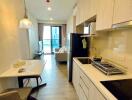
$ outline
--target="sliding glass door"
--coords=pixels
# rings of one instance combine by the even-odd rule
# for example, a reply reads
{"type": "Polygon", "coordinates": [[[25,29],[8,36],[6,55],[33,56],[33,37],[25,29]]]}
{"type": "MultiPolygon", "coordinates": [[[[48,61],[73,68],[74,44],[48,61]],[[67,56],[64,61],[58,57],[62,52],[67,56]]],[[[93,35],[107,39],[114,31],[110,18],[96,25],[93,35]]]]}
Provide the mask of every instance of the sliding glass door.
{"type": "Polygon", "coordinates": [[[59,48],[61,45],[61,27],[59,26],[44,26],[43,33],[43,44],[44,54],[50,54],[55,52],[55,48],[59,48]]]}
{"type": "Polygon", "coordinates": [[[51,41],[52,53],[55,52],[55,48],[59,48],[61,43],[61,40],[60,42],[61,38],[61,33],[60,35],[61,31],[60,28],[61,30],[60,26],[52,26],[51,29],[51,34],[52,40],[51,41]]]}
{"type": "Polygon", "coordinates": [[[49,26],[44,26],[43,33],[43,44],[44,54],[50,54],[51,52],[51,27],[49,26]]]}

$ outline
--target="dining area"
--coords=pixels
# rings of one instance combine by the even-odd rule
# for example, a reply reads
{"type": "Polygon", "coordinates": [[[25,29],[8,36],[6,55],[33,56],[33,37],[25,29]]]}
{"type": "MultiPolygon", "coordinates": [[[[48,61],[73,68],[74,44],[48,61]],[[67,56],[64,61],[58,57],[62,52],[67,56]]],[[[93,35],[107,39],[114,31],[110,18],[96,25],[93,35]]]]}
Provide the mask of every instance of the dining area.
{"type": "MultiPolygon", "coordinates": [[[[42,80],[41,75],[43,71],[46,61],[42,60],[18,60],[18,61],[10,66],[7,70],[3,71],[0,75],[0,79],[3,80],[1,79],[5,80],[6,78],[11,79],[16,78],[17,80],[17,85],[18,87],[13,88],[15,87],[4,89],[0,94],[0,100],[10,100],[8,99],[13,100],[38,100],[35,97],[31,96],[31,94],[38,90],[40,90],[38,89],[44,86],[46,86],[46,83],[43,83],[42,80]],[[27,86],[28,83],[33,77],[36,81],[36,86],[27,86]]],[[[9,82],[8,84],[10,84],[9,82]]]]}

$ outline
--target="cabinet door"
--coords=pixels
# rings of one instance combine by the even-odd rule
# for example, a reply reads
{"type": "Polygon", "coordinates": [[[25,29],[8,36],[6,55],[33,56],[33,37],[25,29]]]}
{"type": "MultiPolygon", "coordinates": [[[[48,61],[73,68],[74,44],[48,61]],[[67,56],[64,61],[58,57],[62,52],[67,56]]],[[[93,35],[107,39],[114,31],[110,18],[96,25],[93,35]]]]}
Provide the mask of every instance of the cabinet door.
{"type": "Polygon", "coordinates": [[[77,8],[76,15],[76,26],[79,25],[80,22],[78,21],[80,20],[79,17],[79,4],[77,4],[77,8]]]}
{"type": "Polygon", "coordinates": [[[80,7],[79,10],[80,8],[80,23],[83,23],[85,20],[84,12],[85,8],[84,10],[85,7],[84,6],[85,0],[79,0],[80,2],[79,1],[80,5],[79,3],[80,7]]]}
{"type": "Polygon", "coordinates": [[[93,100],[106,100],[102,94],[95,88],[94,93],[95,93],[94,98],[93,100]]]}
{"type": "Polygon", "coordinates": [[[92,88],[91,94],[92,92],[91,96],[92,94],[92,96],[90,100],[106,100],[106,98],[100,93],[96,87],[92,84],[91,86],[92,88]]]}
{"type": "Polygon", "coordinates": [[[114,7],[113,9],[114,5],[114,0],[99,0],[99,6],[97,10],[97,16],[96,25],[96,29],[97,31],[102,30],[110,29],[112,26],[113,12],[114,7]]]}
{"type": "Polygon", "coordinates": [[[85,21],[89,19],[90,15],[90,0],[82,0],[84,1],[83,4],[83,10],[84,8],[83,13],[85,21]]]}
{"type": "MultiPolygon", "coordinates": [[[[83,91],[86,97],[84,98],[87,98],[89,100],[89,93],[90,87],[87,85],[86,84],[82,78],[80,78],[80,80],[79,84],[81,87],[81,88],[83,91]]],[[[79,98],[80,96],[82,94],[79,94],[79,98]]],[[[85,81],[86,81],[86,80],[85,79],[85,81]]]]}
{"type": "Polygon", "coordinates": [[[79,85],[80,90],[79,88],[80,91],[79,92],[79,100],[88,100],[86,97],[85,93],[82,87],[79,85]]]}
{"type": "Polygon", "coordinates": [[[90,18],[96,15],[97,11],[98,3],[99,0],[90,0],[90,14],[89,18],[90,18]]]}
{"type": "Polygon", "coordinates": [[[124,22],[132,20],[132,0],[115,0],[114,11],[113,24],[124,22]]]}
{"type": "Polygon", "coordinates": [[[75,89],[77,93],[78,96],[79,94],[79,68],[77,64],[75,63],[77,62],[73,62],[73,84],[75,89]]]}

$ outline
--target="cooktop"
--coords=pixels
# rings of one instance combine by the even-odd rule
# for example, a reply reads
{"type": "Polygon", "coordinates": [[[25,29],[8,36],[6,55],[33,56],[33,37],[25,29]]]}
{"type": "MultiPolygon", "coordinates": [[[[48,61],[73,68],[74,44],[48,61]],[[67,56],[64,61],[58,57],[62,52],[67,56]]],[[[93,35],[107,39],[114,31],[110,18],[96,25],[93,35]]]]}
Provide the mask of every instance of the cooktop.
{"type": "Polygon", "coordinates": [[[114,65],[107,62],[97,61],[92,61],[92,65],[94,66],[105,74],[108,75],[114,75],[119,74],[123,74],[123,71],[118,68],[114,65]]]}
{"type": "Polygon", "coordinates": [[[132,79],[123,79],[125,80],[121,80],[107,81],[101,81],[101,82],[114,96],[119,100],[132,100],[132,79]]]}

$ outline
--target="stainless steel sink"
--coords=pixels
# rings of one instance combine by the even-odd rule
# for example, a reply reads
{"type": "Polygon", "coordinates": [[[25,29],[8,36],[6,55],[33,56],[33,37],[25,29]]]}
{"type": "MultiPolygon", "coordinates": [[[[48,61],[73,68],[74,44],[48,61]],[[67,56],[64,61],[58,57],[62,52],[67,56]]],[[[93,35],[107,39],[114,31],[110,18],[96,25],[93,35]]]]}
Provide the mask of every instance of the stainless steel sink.
{"type": "Polygon", "coordinates": [[[91,64],[91,59],[87,58],[76,58],[81,62],[79,63],[86,64],[91,64]]]}

